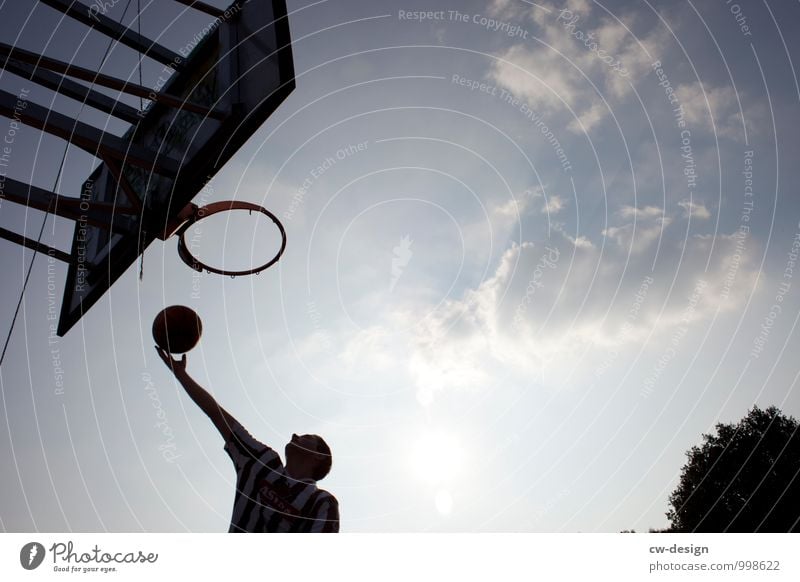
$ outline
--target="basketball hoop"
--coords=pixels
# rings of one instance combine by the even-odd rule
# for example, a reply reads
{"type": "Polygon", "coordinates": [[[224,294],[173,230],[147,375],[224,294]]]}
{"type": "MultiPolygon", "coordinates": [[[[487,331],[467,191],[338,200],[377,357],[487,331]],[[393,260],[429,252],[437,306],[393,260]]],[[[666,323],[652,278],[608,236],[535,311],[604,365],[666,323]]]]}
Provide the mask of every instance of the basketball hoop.
{"type": "Polygon", "coordinates": [[[243,201],[220,201],[201,207],[194,207],[194,211],[175,233],[179,237],[178,248],[178,253],[181,259],[191,268],[200,272],[204,271],[233,277],[257,274],[275,264],[281,257],[285,249],[287,240],[285,229],[277,217],[260,205],[243,201]],[[281,247],[272,259],[260,266],[246,270],[230,270],[217,268],[207,265],[192,255],[185,240],[187,230],[195,223],[212,215],[233,210],[246,210],[250,212],[256,211],[268,217],[277,227],[281,236],[281,247]]]}

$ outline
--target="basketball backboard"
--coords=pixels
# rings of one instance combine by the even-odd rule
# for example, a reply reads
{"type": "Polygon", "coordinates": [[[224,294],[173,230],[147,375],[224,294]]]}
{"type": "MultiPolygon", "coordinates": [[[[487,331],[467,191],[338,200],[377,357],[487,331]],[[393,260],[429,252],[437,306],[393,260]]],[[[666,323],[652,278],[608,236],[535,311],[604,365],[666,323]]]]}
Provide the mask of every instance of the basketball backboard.
{"type": "Polygon", "coordinates": [[[158,92],[169,99],[154,100],[122,138],[132,151],[152,153],[155,161],[151,164],[126,159],[118,162],[102,156],[103,162],[83,184],[80,199],[96,205],[109,204],[120,211],[114,218],[112,228],[97,226],[80,219],[76,225],[57,335],[63,336],[137,259],[155,238],[166,238],[173,232],[182,212],[203,187],[270,116],[294,88],[294,72],[285,0],[250,0],[234,3],[218,16],[206,35],[186,57],[175,58],[172,67],[176,70],[158,92]],[[177,106],[172,102],[176,96],[182,102],[177,106]]]}

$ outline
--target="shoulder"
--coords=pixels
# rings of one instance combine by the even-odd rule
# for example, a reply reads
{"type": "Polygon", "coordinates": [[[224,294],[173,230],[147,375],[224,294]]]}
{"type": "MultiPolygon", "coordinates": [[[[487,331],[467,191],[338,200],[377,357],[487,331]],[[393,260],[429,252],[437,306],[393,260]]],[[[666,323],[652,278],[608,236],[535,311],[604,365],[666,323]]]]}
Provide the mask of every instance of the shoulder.
{"type": "Polygon", "coordinates": [[[317,488],[315,504],[318,507],[323,506],[334,507],[338,508],[338,501],[336,497],[328,491],[323,489],[317,488]]]}
{"type": "Polygon", "coordinates": [[[276,452],[270,447],[254,438],[240,423],[236,422],[231,425],[230,439],[226,440],[224,448],[237,464],[242,464],[249,459],[258,460],[263,464],[276,467],[281,464],[280,458],[276,452]]]}
{"type": "Polygon", "coordinates": [[[315,521],[313,523],[310,532],[335,533],[339,532],[340,516],[338,500],[330,492],[323,490],[319,490],[317,494],[317,499],[312,512],[315,521]]]}
{"type": "Polygon", "coordinates": [[[321,497],[328,498],[335,500],[336,500],[335,496],[331,493],[328,491],[317,486],[317,489],[321,497]]]}
{"type": "Polygon", "coordinates": [[[246,429],[238,422],[233,422],[230,427],[230,436],[226,441],[226,448],[230,446],[243,447],[249,449],[258,449],[271,448],[258,440],[246,429]]]}

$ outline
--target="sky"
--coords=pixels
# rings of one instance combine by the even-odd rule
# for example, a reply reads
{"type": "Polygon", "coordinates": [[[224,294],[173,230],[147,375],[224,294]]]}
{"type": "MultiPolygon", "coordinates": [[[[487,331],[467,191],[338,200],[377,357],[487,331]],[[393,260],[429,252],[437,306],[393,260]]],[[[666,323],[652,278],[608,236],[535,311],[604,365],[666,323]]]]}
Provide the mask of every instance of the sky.
{"type": "MultiPolygon", "coordinates": [[[[175,239],[150,245],[140,266],[132,266],[64,338],[51,334],[67,267],[40,255],[36,260],[0,374],[0,467],[0,530],[226,532],[232,510],[235,474],[218,433],[157,358],[149,331],[154,315],[166,305],[189,305],[203,318],[204,336],[187,358],[189,373],[258,438],[281,452],[292,433],[320,433],[333,449],[333,470],[320,485],[339,498],[343,532],[608,532],[666,527],[669,494],[677,484],[686,454],[718,422],[736,422],[755,404],[797,416],[800,220],[797,171],[800,86],[797,79],[799,6],[795,3],[652,1],[333,2],[288,2],[297,88],[194,201],[244,200],[262,204],[282,219],[289,243],[280,263],[257,276],[234,278],[195,273],[178,259],[175,239]]],[[[97,69],[109,40],[35,2],[0,2],[1,41],[97,69]]],[[[268,220],[230,212],[192,229],[202,259],[244,269],[274,254],[278,237],[268,220]]],[[[176,3],[141,0],[141,22],[122,0],[108,14],[177,51],[211,20],[176,3]]],[[[65,142],[24,127],[14,134],[7,175],[53,190],[65,142]]],[[[32,254],[11,242],[0,241],[2,303],[0,330],[8,331],[32,254]]],[[[3,72],[0,87],[12,93],[28,87],[31,99],[122,136],[127,126],[3,72]]],[[[99,161],[71,146],[56,189],[72,197],[99,161]]],[[[0,226],[37,238],[44,214],[2,201],[0,226]]],[[[137,53],[113,44],[101,71],[128,79],[139,75],[137,53]]],[[[73,223],[48,217],[42,241],[69,250],[73,223]]],[[[145,60],[141,70],[144,85],[156,84],[161,66],[145,60]]],[[[10,121],[2,118],[0,134],[9,136],[10,121]]]]}

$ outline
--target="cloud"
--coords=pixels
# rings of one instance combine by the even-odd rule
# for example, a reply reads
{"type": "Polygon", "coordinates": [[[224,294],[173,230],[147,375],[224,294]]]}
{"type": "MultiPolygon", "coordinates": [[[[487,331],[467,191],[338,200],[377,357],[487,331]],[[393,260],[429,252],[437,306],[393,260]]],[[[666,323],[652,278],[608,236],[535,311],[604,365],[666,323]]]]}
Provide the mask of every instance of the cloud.
{"type": "Polygon", "coordinates": [[[553,215],[557,214],[563,210],[567,205],[567,201],[561,196],[557,194],[547,194],[544,188],[538,187],[532,190],[528,190],[527,192],[532,200],[538,200],[539,204],[535,205],[534,207],[540,214],[553,215]]]}
{"type": "MultiPolygon", "coordinates": [[[[547,195],[544,188],[536,187],[526,190],[513,198],[490,203],[489,208],[492,226],[501,238],[506,237],[513,227],[518,226],[523,216],[528,213],[551,216],[558,215],[567,205],[567,201],[561,196],[557,194],[547,195]]],[[[463,227],[465,238],[470,239],[476,236],[476,230],[484,229],[484,225],[477,225],[473,229],[469,224],[463,227]]]]}
{"type": "Polygon", "coordinates": [[[766,113],[762,104],[750,104],[743,93],[737,94],[733,87],[723,86],[716,87],[696,81],[692,83],[678,85],[676,94],[683,109],[683,114],[689,126],[705,130],[716,135],[744,143],[744,126],[740,109],[740,100],[744,109],[744,117],[747,123],[747,131],[751,132],[761,125],[766,113]]]}
{"type": "Polygon", "coordinates": [[[499,230],[508,230],[508,228],[520,220],[520,216],[526,212],[530,207],[533,200],[539,196],[539,190],[526,190],[522,194],[508,200],[496,202],[491,205],[491,215],[493,223],[499,230]]]}
{"type": "Polygon", "coordinates": [[[615,244],[623,249],[629,249],[631,253],[638,254],[642,253],[649,248],[651,244],[663,236],[664,229],[671,224],[672,219],[664,215],[663,209],[655,206],[649,206],[638,208],[625,205],[615,214],[624,219],[630,219],[634,221],[623,225],[609,227],[603,230],[602,234],[612,240],[615,244]]]}
{"type": "Polygon", "coordinates": [[[557,54],[544,48],[540,49],[531,49],[523,45],[515,45],[498,56],[503,60],[494,64],[489,76],[499,85],[524,100],[533,108],[545,108],[550,112],[562,110],[564,105],[575,108],[583,98],[583,88],[578,73],[557,54]]]}
{"type": "Polygon", "coordinates": [[[685,119],[689,125],[699,126],[711,131],[718,131],[723,134],[724,117],[736,103],[736,95],[731,87],[705,87],[699,82],[679,85],[676,90],[676,94],[682,106],[685,119]],[[715,130],[715,123],[719,126],[715,130]]]}
{"type": "Polygon", "coordinates": [[[523,16],[528,12],[529,8],[528,6],[524,6],[516,0],[492,0],[488,6],[488,14],[491,16],[501,16],[505,18],[515,18],[523,16]]]}
{"type": "Polygon", "coordinates": [[[606,106],[599,101],[594,103],[588,109],[581,111],[577,118],[570,121],[567,127],[575,133],[589,133],[603,120],[607,112],[606,106]]]}
{"type": "MultiPolygon", "coordinates": [[[[500,60],[493,65],[488,77],[495,83],[549,116],[563,114],[567,108],[573,112],[566,128],[575,133],[590,132],[598,127],[609,114],[609,100],[622,99],[630,93],[630,87],[649,72],[649,64],[660,57],[668,43],[664,31],[654,29],[642,34],[634,34],[635,18],[623,15],[619,21],[607,17],[597,18],[592,15],[591,4],[582,0],[567,3],[566,8],[547,2],[539,4],[547,8],[528,7],[527,14],[540,28],[538,46],[535,41],[514,45],[499,54],[500,60]]],[[[497,1],[492,4],[492,13],[507,18],[519,18],[522,11],[519,4],[497,1]]]]}
{"type": "Polygon", "coordinates": [[[574,245],[568,236],[557,232],[547,245],[528,243],[507,248],[493,276],[458,299],[450,300],[417,330],[411,344],[411,376],[417,387],[428,395],[447,389],[488,389],[516,381],[530,381],[546,370],[550,378],[592,373],[592,356],[584,362],[582,371],[575,370],[584,350],[633,349],[649,338],[664,337],[676,328],[709,319],[719,310],[728,312],[742,303],[756,281],[757,263],[753,249],[738,250],[734,286],[728,285],[739,239],[736,235],[689,237],[681,255],[681,244],[673,241],[664,252],[663,270],[651,271],[652,257],[636,254],[626,262],[622,252],[603,255],[593,243],[574,245]],[[634,321],[628,316],[644,283],[646,296],[634,321]],[[707,272],[705,264],[714,242],[715,251],[707,272]],[[558,249],[558,259],[554,261],[552,249],[558,249]]]}
{"type": "Polygon", "coordinates": [[[648,206],[641,208],[634,207],[627,205],[623,205],[617,213],[620,217],[625,218],[654,219],[660,218],[664,215],[664,211],[662,208],[653,206],[648,206]]]}
{"type": "MultiPolygon", "coordinates": [[[[603,230],[602,234],[610,239],[614,244],[635,254],[643,253],[656,241],[664,236],[666,230],[678,217],[666,215],[663,208],[655,206],[636,207],[624,204],[615,214],[619,218],[630,222],[614,226],[610,226],[603,230]]],[[[709,211],[704,205],[687,200],[682,200],[677,203],[682,210],[681,218],[708,219],[711,215],[709,211]]]]}
{"type": "Polygon", "coordinates": [[[572,242],[574,246],[581,248],[593,248],[594,246],[592,242],[585,236],[581,235],[573,238],[568,236],[568,239],[572,242]]]}
{"type": "Polygon", "coordinates": [[[588,14],[591,10],[591,3],[587,0],[567,0],[566,4],[566,8],[574,13],[583,14],[588,14]]]}
{"type": "Polygon", "coordinates": [[[699,219],[703,220],[711,218],[711,213],[703,204],[694,202],[689,200],[682,200],[677,203],[684,211],[683,218],[689,218],[690,216],[695,219],[699,219]]]}
{"type": "MultiPolygon", "coordinates": [[[[353,394],[413,394],[422,406],[429,406],[446,394],[495,390],[508,386],[534,386],[553,390],[569,378],[574,388],[598,379],[606,368],[629,365],[627,355],[644,348],[659,352],[674,330],[710,320],[718,312],[736,312],[754,288],[758,271],[756,244],[735,234],[663,237],[656,256],[653,241],[672,224],[685,218],[686,208],[682,205],[673,217],[657,206],[625,206],[612,214],[619,223],[608,227],[603,234],[614,244],[603,244],[586,233],[566,233],[563,226],[553,222],[548,235],[542,232],[536,240],[508,243],[483,280],[451,291],[443,300],[435,293],[411,293],[382,303],[369,297],[378,292],[365,287],[360,303],[374,303],[381,308],[367,327],[357,328],[348,321],[328,322],[324,335],[317,331],[297,342],[297,352],[309,368],[331,385],[353,394]],[[376,377],[385,378],[380,387],[374,386],[376,377]]],[[[544,202],[541,191],[519,197],[517,202],[538,213],[538,201],[544,202]]],[[[511,202],[495,206],[493,216],[517,216],[511,202]]]]}
{"type": "Polygon", "coordinates": [[[566,206],[566,202],[561,196],[557,195],[551,195],[546,201],[543,210],[550,214],[556,214],[562,210],[566,206]]]}

